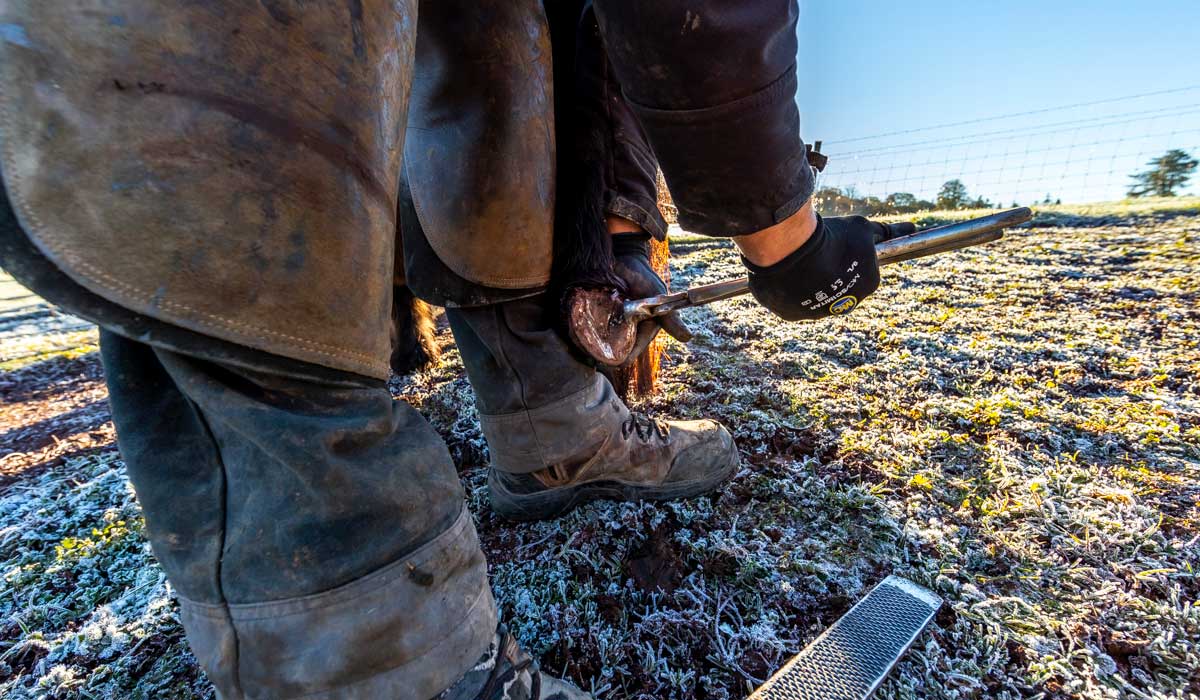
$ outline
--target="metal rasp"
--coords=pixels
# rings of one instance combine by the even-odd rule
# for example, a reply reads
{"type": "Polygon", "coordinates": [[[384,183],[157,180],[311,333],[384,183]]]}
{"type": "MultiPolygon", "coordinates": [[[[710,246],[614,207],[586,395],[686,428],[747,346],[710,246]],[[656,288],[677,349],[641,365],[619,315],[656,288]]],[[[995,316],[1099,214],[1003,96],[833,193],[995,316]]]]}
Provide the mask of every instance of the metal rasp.
{"type": "Polygon", "coordinates": [[[940,597],[910,581],[896,576],[889,576],[802,651],[789,661],[750,696],[749,700],[864,700],[872,694],[930,621],[942,604],[940,597]]]}
{"type": "MultiPolygon", "coordinates": [[[[978,218],[928,229],[909,235],[882,242],[876,245],[877,258],[881,266],[991,242],[1001,238],[1004,229],[1022,224],[1032,219],[1033,213],[1029,208],[1021,207],[978,218]]],[[[684,291],[637,300],[629,300],[624,303],[624,321],[636,322],[667,314],[680,309],[703,305],[746,294],[750,291],[748,277],[694,287],[684,291]]]]}

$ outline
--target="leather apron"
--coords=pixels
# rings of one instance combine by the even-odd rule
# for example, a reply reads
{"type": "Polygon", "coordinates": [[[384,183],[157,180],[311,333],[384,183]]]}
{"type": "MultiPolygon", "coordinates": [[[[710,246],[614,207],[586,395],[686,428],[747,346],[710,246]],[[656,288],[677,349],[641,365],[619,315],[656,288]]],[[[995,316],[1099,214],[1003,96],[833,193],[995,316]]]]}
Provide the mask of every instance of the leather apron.
{"type": "Polygon", "coordinates": [[[23,229],[42,254],[75,282],[104,299],[151,318],[265,352],[372,377],[387,378],[397,190],[416,35],[416,0],[293,1],[165,3],[148,0],[0,0],[0,172],[23,229]]]}

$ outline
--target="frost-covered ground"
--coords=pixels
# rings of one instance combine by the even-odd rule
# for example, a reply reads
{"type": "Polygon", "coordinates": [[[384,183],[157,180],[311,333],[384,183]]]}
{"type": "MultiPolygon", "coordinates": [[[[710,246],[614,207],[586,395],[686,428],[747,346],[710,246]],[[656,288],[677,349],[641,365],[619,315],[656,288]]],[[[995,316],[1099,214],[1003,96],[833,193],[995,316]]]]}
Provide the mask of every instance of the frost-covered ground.
{"type": "MultiPolygon", "coordinates": [[[[393,382],[394,390],[428,415],[459,460],[506,620],[551,673],[566,675],[605,698],[738,698],[890,572],[908,577],[939,592],[948,603],[878,694],[883,698],[1200,698],[1200,313],[1200,215],[1110,209],[1056,213],[990,247],[890,268],[881,292],[848,318],[816,324],[782,325],[744,298],[689,313],[696,341],[671,345],[661,393],[640,407],[661,414],[720,417],[736,432],[745,462],[735,479],[714,496],[669,505],[595,504],[549,524],[514,525],[496,519],[486,510],[484,446],[453,346],[439,367],[393,382]]],[[[92,333],[74,331],[79,349],[50,336],[43,348],[24,338],[23,359],[0,358],[0,450],[0,694],[13,698],[198,698],[212,696],[183,642],[169,590],[141,537],[139,513],[112,445],[92,333]]],[[[734,254],[722,243],[685,238],[674,246],[675,284],[709,282],[740,274],[734,254]]]]}

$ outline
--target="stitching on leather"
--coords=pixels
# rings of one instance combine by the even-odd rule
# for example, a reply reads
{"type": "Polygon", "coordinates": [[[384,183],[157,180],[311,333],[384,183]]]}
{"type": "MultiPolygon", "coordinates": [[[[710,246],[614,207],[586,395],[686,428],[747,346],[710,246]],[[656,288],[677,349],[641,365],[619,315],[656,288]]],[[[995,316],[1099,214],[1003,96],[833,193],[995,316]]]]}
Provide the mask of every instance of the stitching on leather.
{"type": "MultiPolygon", "coordinates": [[[[28,223],[54,253],[73,266],[91,281],[131,297],[134,302],[149,303],[155,296],[119,280],[64,250],[56,234],[45,225],[29,206],[22,190],[22,175],[15,170],[11,141],[11,120],[7,92],[0,88],[0,126],[9,137],[0,137],[3,141],[4,179],[8,181],[10,198],[28,223]]],[[[309,352],[334,359],[351,360],[356,366],[387,374],[387,364],[371,356],[338,346],[317,342],[235,321],[225,317],[207,313],[178,302],[164,300],[156,306],[169,310],[185,311],[211,321],[194,321],[201,325],[208,325],[252,339],[253,335],[247,331],[296,343],[309,352]]]]}

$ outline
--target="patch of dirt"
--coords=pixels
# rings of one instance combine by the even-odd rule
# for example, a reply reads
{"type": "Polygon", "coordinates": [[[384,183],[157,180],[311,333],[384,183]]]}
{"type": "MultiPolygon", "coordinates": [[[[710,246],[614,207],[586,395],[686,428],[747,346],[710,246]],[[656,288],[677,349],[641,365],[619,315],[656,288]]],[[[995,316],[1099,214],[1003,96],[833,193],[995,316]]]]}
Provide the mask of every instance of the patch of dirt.
{"type": "Polygon", "coordinates": [[[0,469],[0,492],[20,478],[28,477],[61,463],[68,458],[111,447],[116,439],[107,402],[107,392],[98,355],[93,352],[79,357],[45,359],[14,371],[0,374],[0,402],[5,406],[0,415],[0,469]]]}
{"type": "Polygon", "coordinates": [[[684,563],[672,539],[675,528],[664,523],[654,530],[647,539],[630,552],[625,564],[625,571],[639,589],[648,593],[658,592],[673,593],[678,587],[685,573],[684,563]]]}

